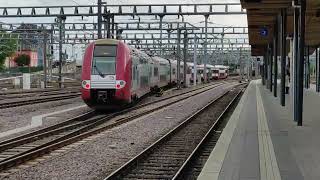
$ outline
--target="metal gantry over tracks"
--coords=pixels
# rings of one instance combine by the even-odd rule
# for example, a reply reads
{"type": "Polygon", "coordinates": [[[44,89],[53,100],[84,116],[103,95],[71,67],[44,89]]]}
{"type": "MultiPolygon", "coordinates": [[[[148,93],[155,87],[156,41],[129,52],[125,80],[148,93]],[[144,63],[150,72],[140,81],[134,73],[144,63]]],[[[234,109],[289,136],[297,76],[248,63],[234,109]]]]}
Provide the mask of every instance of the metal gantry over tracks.
{"type": "MultiPolygon", "coordinates": [[[[212,25],[206,20],[204,25],[194,25],[193,23],[184,21],[186,16],[203,16],[205,20],[211,16],[230,15],[245,15],[246,11],[242,9],[241,4],[237,3],[177,4],[107,4],[99,0],[96,5],[53,6],[0,7],[0,18],[37,18],[37,23],[25,23],[35,25],[35,29],[29,27],[25,29],[20,27],[21,23],[1,23],[1,28],[0,39],[12,38],[20,42],[26,40],[38,39],[38,43],[33,44],[36,46],[49,47],[43,50],[45,58],[49,54],[55,54],[57,49],[59,62],[61,66],[64,57],[62,56],[64,48],[69,48],[81,47],[99,38],[113,38],[122,39],[128,43],[157,55],[169,58],[182,59],[185,61],[192,61],[192,58],[177,58],[184,53],[178,49],[186,50],[187,57],[193,57],[194,47],[197,49],[197,58],[204,64],[216,62],[208,60],[211,56],[219,57],[216,63],[223,64],[225,60],[223,57],[226,52],[234,55],[228,57],[232,63],[238,64],[240,50],[243,53],[250,53],[250,48],[247,37],[248,31],[248,27],[237,27],[218,25],[212,25]],[[92,16],[98,20],[91,23],[87,22],[81,23],[75,22],[68,20],[76,18],[87,19],[92,16]],[[47,18],[56,18],[55,22],[48,22],[47,18]],[[174,21],[168,17],[179,17],[174,21]],[[148,35],[153,35],[152,39],[147,38],[148,35]],[[182,38],[178,42],[179,36],[187,36],[182,38]],[[233,41],[234,37],[241,40],[233,41]],[[3,31],[11,33],[5,35],[3,31]]],[[[60,66],[59,70],[59,77],[60,83],[62,78],[60,66]]]]}

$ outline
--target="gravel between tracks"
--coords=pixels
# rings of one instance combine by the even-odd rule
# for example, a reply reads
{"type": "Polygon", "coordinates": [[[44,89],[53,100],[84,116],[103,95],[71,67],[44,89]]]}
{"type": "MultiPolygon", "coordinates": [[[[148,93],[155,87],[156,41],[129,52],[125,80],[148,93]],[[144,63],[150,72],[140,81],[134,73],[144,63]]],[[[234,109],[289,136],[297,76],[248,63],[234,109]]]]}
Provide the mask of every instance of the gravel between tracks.
{"type": "Polygon", "coordinates": [[[136,120],[105,132],[99,138],[95,138],[88,142],[71,149],[70,150],[59,155],[53,156],[31,167],[18,170],[7,176],[2,176],[1,179],[102,179],[125,162],[139,153],[145,148],[166,133],[191,114],[230,88],[232,88],[223,86],[196,96],[162,110],[140,118],[136,120]]]}
{"type": "MultiPolygon", "coordinates": [[[[29,125],[33,116],[35,116],[63,110],[74,107],[84,105],[83,101],[79,98],[71,98],[73,99],[62,100],[36,104],[10,108],[4,109],[0,109],[0,133],[17,128],[22,127],[29,125]]],[[[0,138],[0,141],[33,131],[39,129],[64,121],[69,118],[77,116],[90,111],[91,110],[89,107],[86,107],[66,112],[53,115],[43,118],[43,125],[38,127],[34,128],[21,132],[0,138]]],[[[163,95],[162,97],[158,97],[152,96],[144,98],[139,104],[150,102],[158,99],[188,91],[195,89],[202,86],[196,86],[198,87],[193,87],[177,90],[170,90],[163,95]]]]}
{"type": "MultiPolygon", "coordinates": [[[[4,132],[13,129],[26,126],[29,125],[33,116],[41,115],[43,114],[55,112],[55,111],[59,111],[78,106],[84,105],[80,97],[76,97],[78,98],[75,98],[64,100],[55,101],[42,103],[37,103],[32,105],[28,105],[22,106],[3,109],[0,109],[0,132],[4,132]]],[[[83,112],[84,111],[88,111],[89,109],[88,107],[80,112],[77,111],[64,113],[67,117],[71,117],[83,112]]],[[[43,120],[43,125],[48,125],[53,123],[53,119],[43,120]]],[[[66,120],[66,116],[62,119],[66,120]]],[[[58,122],[55,119],[54,122],[58,122]]]]}

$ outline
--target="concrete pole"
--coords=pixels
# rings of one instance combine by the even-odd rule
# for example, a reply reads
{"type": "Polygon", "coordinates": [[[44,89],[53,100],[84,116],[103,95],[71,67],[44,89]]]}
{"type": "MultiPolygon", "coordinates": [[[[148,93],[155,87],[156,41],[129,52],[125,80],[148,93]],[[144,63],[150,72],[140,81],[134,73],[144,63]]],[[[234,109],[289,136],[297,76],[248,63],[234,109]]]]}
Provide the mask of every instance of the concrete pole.
{"type": "MultiPolygon", "coordinates": [[[[222,46],[221,50],[222,54],[221,52],[222,55],[221,60],[222,58],[222,63],[221,63],[223,66],[224,62],[224,33],[223,33],[222,33],[221,46],[222,44],[221,48],[222,46]]],[[[229,58],[228,60],[228,66],[229,64],[229,58]]],[[[224,30],[222,31],[224,32],[224,30]]]]}
{"type": "Polygon", "coordinates": [[[103,38],[106,38],[106,34],[107,24],[104,20],[104,26],[103,35],[104,33],[103,38]]]}
{"type": "Polygon", "coordinates": [[[316,92],[320,92],[320,72],[319,74],[320,70],[320,63],[319,59],[320,61],[319,54],[319,48],[316,48],[316,92]]]}
{"type": "Polygon", "coordinates": [[[160,43],[159,41],[160,49],[160,56],[164,55],[163,54],[162,40],[163,32],[163,26],[162,28],[163,21],[163,17],[165,16],[161,15],[160,16],[160,20],[159,24],[160,32],[160,43]]]}
{"type": "Polygon", "coordinates": [[[208,59],[207,46],[207,35],[208,37],[207,31],[208,21],[209,15],[205,15],[205,35],[204,50],[204,70],[203,74],[204,78],[204,83],[208,82],[207,81],[207,63],[208,59]]]}
{"type": "Polygon", "coordinates": [[[98,0],[98,14],[97,19],[98,17],[97,21],[98,25],[97,23],[98,27],[98,39],[102,39],[102,0],[98,0]]]}
{"type": "Polygon", "coordinates": [[[63,23],[65,19],[66,18],[61,16],[57,19],[59,19],[59,80],[58,78],[59,83],[59,87],[62,88],[62,58],[63,60],[62,54],[62,50],[63,34],[63,25],[64,27],[63,23]]]}
{"type": "Polygon", "coordinates": [[[183,58],[184,56],[183,62],[184,60],[184,77],[183,75],[184,79],[184,85],[185,89],[189,83],[187,83],[187,76],[186,78],[187,72],[187,60],[186,62],[187,56],[188,40],[187,34],[187,30],[185,30],[184,33],[184,39],[183,43],[184,41],[184,45],[183,56],[184,54],[183,58]]]}
{"type": "MultiPolygon", "coordinates": [[[[265,67],[264,69],[265,65],[266,61],[265,63],[266,60],[265,55],[263,57],[263,64],[259,66],[261,67],[260,74],[262,78],[262,84],[265,85],[265,77],[266,79],[265,74],[265,67]]],[[[262,62],[262,60],[259,61],[262,62]]]]}
{"type": "MultiPolygon", "coordinates": [[[[170,31],[167,31],[168,35],[168,39],[171,39],[171,35],[170,31]]],[[[166,58],[170,58],[170,56],[168,52],[166,52],[166,58]]],[[[171,46],[172,50],[174,47],[172,44],[171,46]]],[[[170,43],[170,40],[169,41],[170,43]]]]}
{"type": "Polygon", "coordinates": [[[276,21],[274,26],[275,32],[274,30],[273,45],[273,51],[274,67],[274,74],[273,85],[274,83],[273,88],[273,93],[274,97],[277,97],[277,89],[278,85],[277,87],[278,82],[277,84],[278,76],[278,41],[279,43],[278,38],[278,20],[276,17],[276,21]]]}
{"type": "Polygon", "coordinates": [[[298,126],[302,126],[303,116],[303,82],[304,64],[305,44],[305,31],[306,11],[306,0],[301,0],[300,17],[300,30],[299,49],[299,60],[297,70],[297,78],[298,76],[297,85],[297,124],[298,126]]]}
{"type": "Polygon", "coordinates": [[[243,70],[242,57],[242,49],[240,46],[240,53],[239,62],[240,68],[239,66],[240,70],[239,68],[240,72],[240,79],[242,82],[243,78],[243,70]]]}
{"type": "Polygon", "coordinates": [[[115,29],[116,35],[115,37],[116,39],[120,39],[121,36],[118,34],[120,34],[118,25],[116,25],[115,29]]]}
{"type": "Polygon", "coordinates": [[[193,58],[194,68],[193,81],[194,79],[193,85],[196,86],[197,76],[197,38],[195,34],[194,37],[194,56],[193,58]]]}
{"type": "Polygon", "coordinates": [[[45,31],[44,35],[43,44],[43,62],[44,78],[44,88],[48,87],[47,86],[47,34],[45,31]]]}
{"type": "Polygon", "coordinates": [[[72,55],[71,53],[71,59],[74,60],[75,59],[74,56],[74,45],[76,44],[72,44],[72,53],[71,51],[72,55]]]}
{"type": "Polygon", "coordinates": [[[179,90],[181,85],[180,72],[180,63],[181,59],[180,55],[181,49],[180,45],[181,37],[181,29],[178,29],[177,34],[178,32],[177,37],[178,35],[177,40],[177,87],[179,90]]]}
{"type": "Polygon", "coordinates": [[[51,31],[50,34],[50,44],[51,42],[50,49],[50,61],[48,67],[49,65],[49,75],[50,73],[49,78],[50,82],[52,79],[52,65],[54,57],[54,47],[53,43],[54,43],[53,35],[53,31],[51,31]]]}
{"type": "Polygon", "coordinates": [[[306,89],[309,89],[310,87],[310,59],[309,50],[309,46],[307,46],[306,50],[307,48],[307,54],[306,52],[307,57],[306,66],[306,89]]]}
{"type": "Polygon", "coordinates": [[[107,38],[111,38],[111,35],[110,28],[111,30],[110,26],[111,22],[109,12],[107,15],[107,38]]]}
{"type": "Polygon", "coordinates": [[[111,31],[112,33],[112,38],[114,39],[115,38],[114,34],[115,36],[115,19],[113,14],[111,19],[112,21],[111,31]]]}
{"type": "Polygon", "coordinates": [[[280,39],[281,44],[280,49],[281,49],[280,54],[281,52],[281,77],[280,94],[280,104],[283,106],[285,106],[285,88],[286,70],[286,46],[287,48],[286,39],[286,27],[287,23],[286,20],[287,18],[286,13],[286,9],[282,9],[281,12],[281,26],[280,24],[281,29],[280,34],[281,34],[280,39]]]}
{"type": "Polygon", "coordinates": [[[269,64],[270,62],[269,67],[269,72],[270,74],[269,79],[270,77],[269,81],[270,79],[269,84],[270,92],[272,92],[273,88],[273,53],[272,49],[273,47],[271,44],[269,47],[269,64]]]}
{"type": "Polygon", "coordinates": [[[294,103],[293,101],[294,116],[294,120],[297,121],[297,99],[298,85],[297,87],[298,81],[298,75],[297,70],[298,72],[297,66],[298,68],[299,54],[299,16],[300,16],[298,8],[294,8],[294,39],[293,46],[294,48],[293,53],[294,57],[293,62],[293,75],[292,73],[293,81],[293,97],[294,103]]]}

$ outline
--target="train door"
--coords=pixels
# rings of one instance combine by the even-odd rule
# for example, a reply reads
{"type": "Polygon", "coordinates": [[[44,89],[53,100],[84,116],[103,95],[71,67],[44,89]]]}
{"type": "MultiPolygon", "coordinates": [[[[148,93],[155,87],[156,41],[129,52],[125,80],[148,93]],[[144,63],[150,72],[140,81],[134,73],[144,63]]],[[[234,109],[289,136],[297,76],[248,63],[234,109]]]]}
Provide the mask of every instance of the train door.
{"type": "Polygon", "coordinates": [[[136,64],[133,64],[132,67],[132,88],[133,90],[137,89],[138,85],[138,77],[137,79],[138,75],[138,69],[136,64]]]}
{"type": "Polygon", "coordinates": [[[148,70],[149,76],[148,74],[149,81],[149,85],[152,86],[153,86],[153,69],[154,71],[153,66],[154,66],[153,63],[148,62],[148,68],[147,66],[148,70]]]}
{"type": "Polygon", "coordinates": [[[137,56],[133,55],[132,58],[132,77],[131,75],[132,79],[131,77],[132,81],[130,82],[132,82],[131,87],[132,85],[132,90],[137,90],[139,86],[139,66],[138,68],[139,64],[139,58],[137,56]]]}
{"type": "Polygon", "coordinates": [[[172,83],[176,83],[177,78],[176,73],[176,65],[175,64],[171,64],[171,81],[172,83]]]}
{"type": "Polygon", "coordinates": [[[137,67],[140,65],[136,65],[137,68],[136,73],[137,77],[136,75],[137,81],[136,79],[137,85],[137,90],[139,86],[140,88],[140,73],[139,69],[141,68],[137,67]]]}
{"type": "Polygon", "coordinates": [[[140,77],[140,86],[138,86],[144,90],[144,91],[149,90],[150,81],[149,72],[150,74],[149,70],[148,66],[149,67],[148,59],[146,57],[142,56],[141,58],[140,56],[140,63],[139,61],[140,66],[139,71],[140,69],[139,73],[140,77]]]}
{"type": "Polygon", "coordinates": [[[171,68],[172,70],[172,65],[171,61],[168,60],[169,64],[168,75],[169,73],[169,84],[173,83],[172,82],[172,75],[171,68]]]}

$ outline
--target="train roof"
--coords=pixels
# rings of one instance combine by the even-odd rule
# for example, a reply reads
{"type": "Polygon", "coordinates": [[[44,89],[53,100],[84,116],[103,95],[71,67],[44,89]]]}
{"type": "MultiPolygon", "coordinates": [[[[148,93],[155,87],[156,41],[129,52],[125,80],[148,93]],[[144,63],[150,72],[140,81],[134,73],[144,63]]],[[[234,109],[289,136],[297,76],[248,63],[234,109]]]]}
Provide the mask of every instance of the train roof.
{"type": "MultiPolygon", "coordinates": [[[[208,64],[206,64],[206,67],[209,68],[213,68],[215,66],[208,64]]],[[[204,64],[199,64],[201,65],[197,65],[198,68],[204,68],[204,64]]]]}
{"type": "Polygon", "coordinates": [[[169,64],[169,60],[156,56],[151,58],[157,61],[161,64],[169,64]]]}
{"type": "Polygon", "coordinates": [[[215,65],[215,68],[224,69],[229,69],[229,66],[219,65],[215,65]]]}
{"type": "Polygon", "coordinates": [[[190,62],[187,62],[187,66],[192,67],[194,67],[194,63],[190,62]]]}
{"type": "Polygon", "coordinates": [[[121,40],[111,39],[99,39],[94,42],[94,43],[98,45],[101,44],[102,44],[117,45],[120,41],[121,40]]]}
{"type": "MultiPolygon", "coordinates": [[[[172,63],[177,64],[178,63],[177,60],[171,60],[172,63]]],[[[180,61],[180,65],[183,65],[185,63],[182,61],[180,61]]]]}

